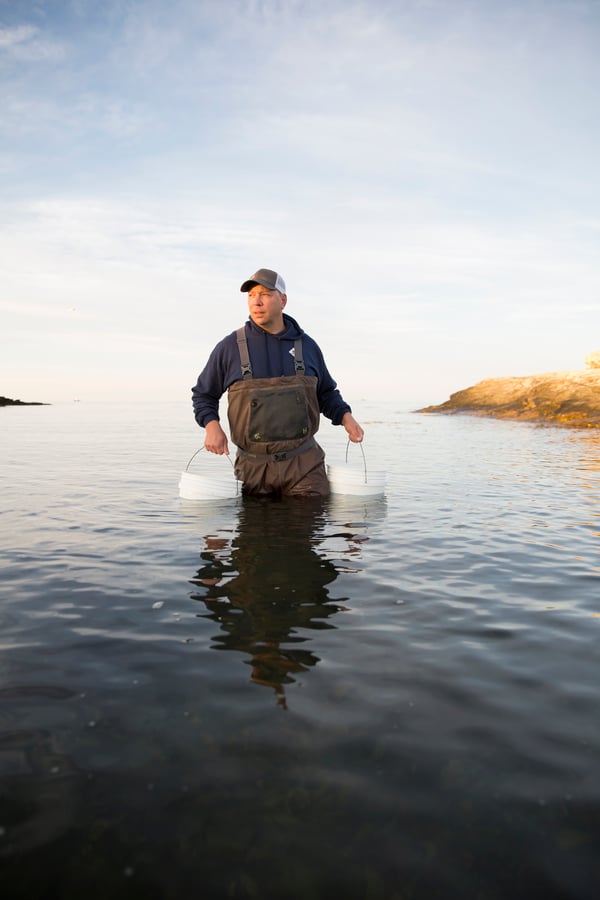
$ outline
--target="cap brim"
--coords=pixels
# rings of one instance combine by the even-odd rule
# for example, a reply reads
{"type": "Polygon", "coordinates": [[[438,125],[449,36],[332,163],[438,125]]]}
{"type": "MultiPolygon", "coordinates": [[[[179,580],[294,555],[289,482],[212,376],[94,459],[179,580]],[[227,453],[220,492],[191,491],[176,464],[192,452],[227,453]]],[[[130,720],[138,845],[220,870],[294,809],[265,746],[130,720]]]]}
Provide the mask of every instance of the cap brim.
{"type": "Polygon", "coordinates": [[[270,284],[266,283],[266,281],[252,280],[246,280],[242,285],[240,289],[241,292],[247,292],[251,290],[255,285],[260,284],[270,290],[273,289],[270,284]]]}

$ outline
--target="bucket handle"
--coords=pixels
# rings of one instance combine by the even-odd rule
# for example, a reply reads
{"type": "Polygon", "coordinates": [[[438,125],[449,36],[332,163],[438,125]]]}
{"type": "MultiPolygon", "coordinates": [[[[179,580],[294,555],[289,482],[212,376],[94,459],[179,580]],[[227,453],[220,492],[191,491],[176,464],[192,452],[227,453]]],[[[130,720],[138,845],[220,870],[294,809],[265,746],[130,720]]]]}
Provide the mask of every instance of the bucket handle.
{"type": "MultiPolygon", "coordinates": [[[[363,459],[364,471],[364,483],[366,484],[368,483],[367,472],[367,468],[366,459],[362,442],[358,442],[360,447],[363,459]]],[[[350,445],[351,441],[348,439],[346,450],[346,454],[345,459],[347,465],[348,462],[348,452],[350,445]]]]}
{"type": "MultiPolygon", "coordinates": [[[[187,472],[191,463],[195,457],[198,453],[205,449],[202,445],[198,450],[196,450],[188,462],[186,466],[186,470],[185,471],[187,472]]],[[[226,454],[228,460],[233,468],[234,468],[234,464],[228,454],[226,454]]]]}

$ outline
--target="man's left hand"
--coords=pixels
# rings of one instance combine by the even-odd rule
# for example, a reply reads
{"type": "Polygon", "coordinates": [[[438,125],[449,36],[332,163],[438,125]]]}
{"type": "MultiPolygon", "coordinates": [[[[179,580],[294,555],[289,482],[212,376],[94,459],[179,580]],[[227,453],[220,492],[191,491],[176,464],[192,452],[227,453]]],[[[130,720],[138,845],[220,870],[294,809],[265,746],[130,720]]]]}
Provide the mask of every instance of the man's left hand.
{"type": "Polygon", "coordinates": [[[354,418],[351,413],[348,412],[343,415],[342,423],[348,434],[350,441],[359,443],[363,441],[364,435],[364,431],[357,421],[354,418]]]}

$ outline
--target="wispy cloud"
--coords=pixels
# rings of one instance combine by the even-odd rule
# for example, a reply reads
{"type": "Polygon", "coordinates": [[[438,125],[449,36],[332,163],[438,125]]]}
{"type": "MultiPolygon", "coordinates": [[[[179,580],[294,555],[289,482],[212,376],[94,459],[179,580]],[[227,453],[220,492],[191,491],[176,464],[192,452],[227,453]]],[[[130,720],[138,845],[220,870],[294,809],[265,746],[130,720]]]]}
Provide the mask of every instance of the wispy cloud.
{"type": "Polygon", "coordinates": [[[56,62],[62,60],[65,55],[64,45],[60,42],[46,38],[41,34],[40,29],[31,25],[24,24],[12,27],[0,27],[0,60],[11,59],[17,63],[56,62]]]}
{"type": "Polygon", "coordinates": [[[408,0],[402,3],[325,0],[140,0],[79,1],[66,4],[4,4],[0,35],[2,178],[0,253],[2,260],[3,338],[29,333],[29,353],[40,353],[48,333],[71,354],[79,344],[99,367],[112,345],[122,361],[123,343],[132,347],[132,379],[164,345],[196,358],[244,316],[238,282],[261,264],[282,268],[290,289],[290,311],[331,350],[336,372],[346,368],[345,346],[377,377],[391,336],[409,372],[427,358],[428,374],[444,384],[449,368],[468,378],[468,364],[502,368],[504,358],[528,360],[535,346],[536,362],[548,368],[539,355],[578,357],[600,323],[597,252],[600,128],[591,115],[600,85],[598,4],[408,0]]]}

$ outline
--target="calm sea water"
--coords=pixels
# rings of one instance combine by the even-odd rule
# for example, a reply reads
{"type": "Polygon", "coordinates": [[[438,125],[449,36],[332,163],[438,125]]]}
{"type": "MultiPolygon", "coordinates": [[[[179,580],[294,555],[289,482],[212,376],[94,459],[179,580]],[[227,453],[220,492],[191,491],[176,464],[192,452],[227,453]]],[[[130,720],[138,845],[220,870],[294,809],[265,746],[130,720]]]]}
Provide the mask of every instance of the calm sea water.
{"type": "MultiPolygon", "coordinates": [[[[209,504],[187,504],[178,498],[178,479],[201,439],[188,405],[73,404],[0,410],[1,509],[0,692],[0,882],[3,897],[29,900],[243,898],[404,900],[408,898],[590,898],[598,896],[600,830],[600,434],[461,417],[423,416],[397,406],[356,404],[356,415],[366,426],[367,467],[388,472],[387,493],[383,499],[278,502],[238,500],[209,504]]],[[[331,462],[344,462],[343,432],[324,424],[320,437],[331,462]]],[[[199,454],[196,471],[221,476],[228,460],[199,454]]]]}

